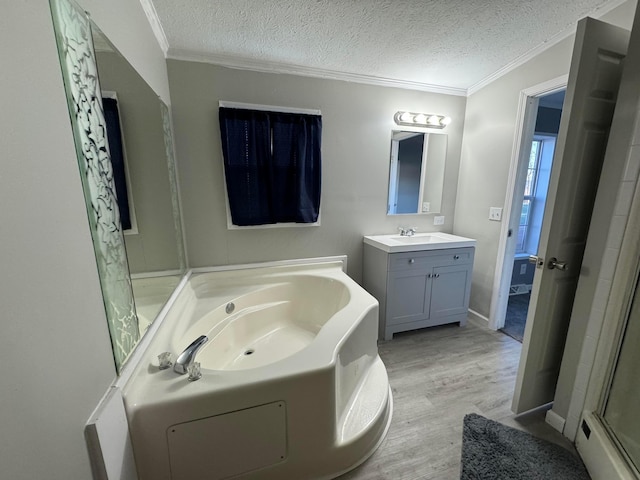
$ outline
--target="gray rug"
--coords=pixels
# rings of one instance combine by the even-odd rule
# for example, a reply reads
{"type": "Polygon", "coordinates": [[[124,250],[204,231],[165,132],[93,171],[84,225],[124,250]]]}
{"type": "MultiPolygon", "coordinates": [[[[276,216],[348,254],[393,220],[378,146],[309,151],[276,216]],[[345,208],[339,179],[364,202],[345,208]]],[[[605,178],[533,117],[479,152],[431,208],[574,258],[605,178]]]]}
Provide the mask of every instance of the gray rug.
{"type": "Polygon", "coordinates": [[[543,480],[589,480],[590,478],[581,460],[560,446],[537,438],[525,432],[517,430],[476,414],[469,414],[464,417],[462,453],[461,480],[543,480]]]}

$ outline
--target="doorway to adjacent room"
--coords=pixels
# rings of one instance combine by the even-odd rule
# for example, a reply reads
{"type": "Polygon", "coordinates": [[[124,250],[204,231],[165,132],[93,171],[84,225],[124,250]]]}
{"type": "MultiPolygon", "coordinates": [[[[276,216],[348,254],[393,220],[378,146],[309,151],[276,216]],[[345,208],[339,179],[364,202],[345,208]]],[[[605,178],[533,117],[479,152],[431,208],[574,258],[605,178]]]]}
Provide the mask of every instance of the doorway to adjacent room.
{"type": "Polygon", "coordinates": [[[565,92],[565,88],[555,92],[537,97],[537,107],[533,103],[530,114],[536,118],[527,131],[523,132],[523,139],[532,138],[528,143],[527,155],[520,160],[526,163],[526,174],[521,176],[521,184],[516,187],[516,191],[523,193],[514,198],[513,210],[520,212],[520,220],[517,232],[513,232],[517,239],[513,262],[505,322],[501,331],[522,343],[531,294],[535,265],[529,262],[529,257],[537,253],[553,159],[565,92]]]}

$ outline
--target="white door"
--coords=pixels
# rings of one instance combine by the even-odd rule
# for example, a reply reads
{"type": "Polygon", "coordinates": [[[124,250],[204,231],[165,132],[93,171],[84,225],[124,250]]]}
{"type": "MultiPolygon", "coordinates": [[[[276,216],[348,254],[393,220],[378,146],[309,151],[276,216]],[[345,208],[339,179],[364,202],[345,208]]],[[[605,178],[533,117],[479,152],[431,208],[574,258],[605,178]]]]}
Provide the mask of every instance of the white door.
{"type": "Polygon", "coordinates": [[[539,263],[534,280],[512,408],[515,413],[520,413],[550,402],[553,400],[584,251],[601,169],[616,101],[629,35],[629,31],[586,17],[578,23],[565,100],[554,160],[538,252],[539,263]]]}

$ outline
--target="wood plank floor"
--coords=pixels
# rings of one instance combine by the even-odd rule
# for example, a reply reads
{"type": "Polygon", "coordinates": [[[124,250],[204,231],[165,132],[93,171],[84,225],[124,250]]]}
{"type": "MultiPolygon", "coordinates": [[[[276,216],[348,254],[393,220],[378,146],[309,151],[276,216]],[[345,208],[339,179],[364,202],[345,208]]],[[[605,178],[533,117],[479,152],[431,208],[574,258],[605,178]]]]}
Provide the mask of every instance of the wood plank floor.
{"type": "Polygon", "coordinates": [[[516,418],[510,410],[521,348],[520,343],[504,334],[490,330],[479,322],[470,319],[466,326],[449,325],[396,334],[393,340],[379,344],[380,355],[387,367],[394,398],[393,419],[386,439],[370,459],[358,468],[340,477],[340,480],[405,480],[429,479],[438,480],[459,479],[463,416],[468,413],[476,413],[573,449],[571,444],[544,422],[544,411],[516,418]]]}

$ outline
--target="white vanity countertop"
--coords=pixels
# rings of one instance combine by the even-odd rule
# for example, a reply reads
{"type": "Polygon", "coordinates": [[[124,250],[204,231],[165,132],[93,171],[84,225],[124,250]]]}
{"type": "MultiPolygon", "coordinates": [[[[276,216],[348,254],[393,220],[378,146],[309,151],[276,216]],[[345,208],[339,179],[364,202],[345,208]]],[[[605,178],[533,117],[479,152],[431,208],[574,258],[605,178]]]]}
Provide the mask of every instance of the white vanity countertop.
{"type": "Polygon", "coordinates": [[[402,236],[398,234],[364,236],[364,243],[372,246],[389,253],[420,251],[452,248],[473,247],[477,244],[475,239],[467,238],[441,232],[430,232],[426,233],[416,233],[411,236],[402,236]]]}

